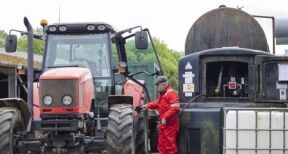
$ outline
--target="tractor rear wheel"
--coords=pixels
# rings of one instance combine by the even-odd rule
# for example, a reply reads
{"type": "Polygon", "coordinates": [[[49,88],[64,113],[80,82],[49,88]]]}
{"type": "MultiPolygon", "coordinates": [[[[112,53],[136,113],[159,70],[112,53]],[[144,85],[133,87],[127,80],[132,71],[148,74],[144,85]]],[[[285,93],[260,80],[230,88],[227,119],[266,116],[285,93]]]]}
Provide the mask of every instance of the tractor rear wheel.
{"type": "Polygon", "coordinates": [[[17,131],[17,126],[19,116],[19,114],[18,110],[14,108],[3,107],[1,108],[0,109],[0,149],[1,153],[9,154],[13,154],[15,153],[14,148],[14,142],[16,141],[13,141],[14,137],[14,132],[17,131]]]}
{"type": "Polygon", "coordinates": [[[141,143],[144,143],[144,136],[140,134],[144,134],[144,133],[139,127],[144,125],[141,123],[145,122],[139,118],[133,118],[133,106],[128,104],[115,104],[111,106],[109,113],[108,127],[107,138],[107,150],[108,154],[130,154],[132,153],[132,149],[133,141],[135,141],[135,153],[143,153],[144,148],[139,146],[145,146],[141,143]],[[135,139],[133,139],[133,131],[136,131],[134,135],[135,139]],[[136,125],[134,130],[133,127],[133,123],[136,125]]]}

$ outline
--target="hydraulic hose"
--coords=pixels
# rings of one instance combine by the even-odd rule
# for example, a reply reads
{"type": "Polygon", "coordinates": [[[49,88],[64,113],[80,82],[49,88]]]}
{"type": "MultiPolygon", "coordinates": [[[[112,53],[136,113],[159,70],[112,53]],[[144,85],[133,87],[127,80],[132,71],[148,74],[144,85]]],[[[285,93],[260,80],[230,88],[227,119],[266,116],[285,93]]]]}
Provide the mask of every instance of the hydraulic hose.
{"type": "MultiPolygon", "coordinates": [[[[176,118],[183,113],[184,110],[193,102],[197,99],[202,96],[205,96],[202,94],[200,94],[196,96],[191,99],[179,112],[166,122],[167,124],[174,120],[176,118]]],[[[135,110],[136,112],[141,113],[142,113],[142,111],[141,107],[136,107],[135,110]]]]}
{"type": "Polygon", "coordinates": [[[166,122],[166,124],[170,123],[171,122],[180,115],[181,115],[186,108],[193,102],[197,99],[202,96],[205,96],[202,94],[200,94],[196,96],[191,99],[179,112],[166,122]]]}

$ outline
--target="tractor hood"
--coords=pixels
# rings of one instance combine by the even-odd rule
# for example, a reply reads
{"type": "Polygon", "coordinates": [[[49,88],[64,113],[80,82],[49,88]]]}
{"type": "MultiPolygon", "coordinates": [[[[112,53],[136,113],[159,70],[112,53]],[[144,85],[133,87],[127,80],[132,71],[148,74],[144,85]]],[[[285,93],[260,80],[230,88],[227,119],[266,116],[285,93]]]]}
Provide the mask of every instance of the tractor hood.
{"type": "Polygon", "coordinates": [[[86,68],[74,67],[66,67],[64,68],[58,68],[49,70],[45,72],[40,76],[40,80],[55,79],[78,79],[82,78],[83,80],[88,79],[87,77],[91,78],[92,76],[90,70],[86,68]]]}
{"type": "Polygon", "coordinates": [[[90,111],[91,101],[94,97],[94,88],[92,76],[90,70],[86,68],[76,67],[63,67],[65,68],[50,69],[43,73],[40,77],[39,83],[40,107],[40,116],[43,116],[45,114],[52,114],[73,113],[89,113],[90,111]],[[47,95],[51,97],[51,104],[44,104],[44,99],[47,95]],[[70,104],[64,104],[63,100],[65,96],[70,96],[70,104]]]}

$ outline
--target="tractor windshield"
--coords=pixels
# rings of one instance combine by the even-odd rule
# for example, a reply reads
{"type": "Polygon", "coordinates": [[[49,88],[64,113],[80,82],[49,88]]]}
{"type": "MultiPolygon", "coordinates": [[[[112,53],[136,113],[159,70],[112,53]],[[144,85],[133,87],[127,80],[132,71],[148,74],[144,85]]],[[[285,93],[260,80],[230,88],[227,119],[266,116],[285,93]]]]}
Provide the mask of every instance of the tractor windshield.
{"type": "Polygon", "coordinates": [[[96,34],[74,35],[62,35],[50,34],[47,39],[46,51],[46,55],[44,63],[44,69],[59,67],[67,67],[72,66],[89,68],[91,71],[94,77],[111,77],[111,72],[109,56],[109,43],[108,34],[96,34]]]}

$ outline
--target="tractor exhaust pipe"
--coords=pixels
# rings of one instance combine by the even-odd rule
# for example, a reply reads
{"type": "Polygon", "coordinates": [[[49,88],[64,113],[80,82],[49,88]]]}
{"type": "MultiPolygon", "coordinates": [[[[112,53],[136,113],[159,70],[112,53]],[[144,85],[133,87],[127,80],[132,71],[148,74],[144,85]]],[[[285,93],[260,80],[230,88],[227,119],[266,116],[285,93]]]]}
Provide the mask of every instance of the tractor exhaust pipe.
{"type": "Polygon", "coordinates": [[[33,118],[33,84],[34,78],[33,80],[34,72],[33,65],[34,59],[33,55],[34,51],[33,40],[33,29],[27,17],[24,17],[24,24],[27,30],[28,38],[28,53],[27,51],[28,57],[27,55],[28,59],[28,96],[27,100],[28,104],[27,103],[29,110],[30,108],[31,116],[27,129],[27,132],[30,132],[32,128],[31,129],[33,118]]]}

